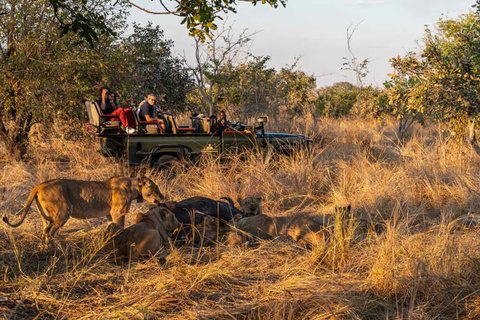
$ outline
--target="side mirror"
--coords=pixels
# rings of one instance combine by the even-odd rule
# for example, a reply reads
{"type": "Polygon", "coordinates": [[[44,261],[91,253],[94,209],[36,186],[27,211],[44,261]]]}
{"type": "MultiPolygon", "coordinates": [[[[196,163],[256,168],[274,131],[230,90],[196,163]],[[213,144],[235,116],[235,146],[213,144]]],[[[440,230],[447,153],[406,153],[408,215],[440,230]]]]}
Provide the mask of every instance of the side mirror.
{"type": "Polygon", "coordinates": [[[255,120],[259,123],[267,123],[268,121],[268,116],[261,116],[263,117],[259,117],[255,120]]]}

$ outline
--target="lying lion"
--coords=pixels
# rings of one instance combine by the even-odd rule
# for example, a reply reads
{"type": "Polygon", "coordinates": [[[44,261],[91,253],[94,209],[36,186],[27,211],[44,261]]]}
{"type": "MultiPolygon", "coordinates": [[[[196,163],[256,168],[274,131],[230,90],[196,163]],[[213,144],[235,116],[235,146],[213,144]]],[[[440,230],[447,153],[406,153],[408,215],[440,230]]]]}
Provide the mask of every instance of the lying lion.
{"type": "Polygon", "coordinates": [[[239,204],[241,209],[240,209],[245,215],[246,216],[252,216],[262,214],[261,204],[262,198],[260,197],[248,197],[244,199],[238,197],[237,201],[239,204]]]}
{"type": "Polygon", "coordinates": [[[142,176],[137,178],[119,177],[113,177],[106,181],[86,181],[62,179],[49,180],[38,185],[31,191],[19,222],[14,224],[10,223],[7,217],[3,217],[3,221],[12,227],[19,227],[23,222],[34,199],[42,219],[44,240],[48,241],[54,236],[55,232],[67,222],[70,217],[82,219],[110,216],[117,224],[123,227],[125,216],[128,212],[132,201],[140,202],[145,200],[153,204],[157,204],[164,199],[156,184],[147,177],[142,176]]]}
{"type": "Polygon", "coordinates": [[[151,209],[146,213],[137,216],[137,222],[133,225],[125,229],[115,223],[111,223],[107,228],[106,234],[107,242],[103,249],[104,252],[113,252],[117,261],[124,261],[129,259],[136,261],[153,256],[159,252],[162,248],[169,249],[169,239],[175,230],[179,228],[180,224],[173,213],[165,207],[158,206],[151,209]]]}
{"type": "Polygon", "coordinates": [[[262,214],[236,219],[234,224],[237,231],[233,231],[237,236],[228,235],[229,245],[234,245],[245,240],[245,238],[253,237],[258,239],[269,240],[278,237],[287,237],[292,239],[298,243],[311,246],[324,243],[326,234],[324,225],[307,216],[298,215],[286,217],[272,217],[262,214]]]}

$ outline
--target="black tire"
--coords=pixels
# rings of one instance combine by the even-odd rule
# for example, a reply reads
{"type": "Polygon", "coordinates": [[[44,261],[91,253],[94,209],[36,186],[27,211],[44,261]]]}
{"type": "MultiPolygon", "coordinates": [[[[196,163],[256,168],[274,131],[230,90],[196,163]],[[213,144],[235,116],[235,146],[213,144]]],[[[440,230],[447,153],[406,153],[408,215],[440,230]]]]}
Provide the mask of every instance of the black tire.
{"type": "Polygon", "coordinates": [[[168,172],[168,177],[170,178],[176,176],[177,173],[179,173],[181,164],[181,160],[177,157],[172,155],[163,155],[159,157],[158,157],[154,164],[154,165],[158,170],[168,172]]]}

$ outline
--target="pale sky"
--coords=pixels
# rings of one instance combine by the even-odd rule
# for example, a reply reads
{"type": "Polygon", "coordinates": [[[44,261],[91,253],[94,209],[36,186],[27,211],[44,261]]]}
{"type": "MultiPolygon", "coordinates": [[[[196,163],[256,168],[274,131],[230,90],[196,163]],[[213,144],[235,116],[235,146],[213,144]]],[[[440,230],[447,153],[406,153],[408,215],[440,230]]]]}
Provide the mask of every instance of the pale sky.
{"type": "MultiPolygon", "coordinates": [[[[418,51],[419,46],[415,43],[423,37],[425,24],[432,26],[443,14],[450,18],[455,18],[460,14],[468,12],[475,1],[471,0],[288,0],[286,8],[281,7],[274,9],[267,5],[260,5],[255,6],[238,0],[237,13],[229,16],[228,21],[234,24],[234,31],[238,34],[247,27],[250,33],[258,32],[254,37],[250,52],[256,55],[271,56],[270,66],[279,69],[294,62],[295,57],[302,56],[297,67],[310,75],[316,75],[318,87],[326,86],[341,81],[348,81],[355,83],[354,73],[340,70],[344,61],[342,57],[350,57],[347,47],[346,30],[352,24],[360,23],[351,41],[352,50],[359,59],[370,58],[369,73],[365,82],[380,86],[388,78],[387,74],[392,71],[388,60],[392,57],[403,55],[409,51],[418,51]]],[[[184,25],[180,25],[181,18],[173,16],[159,15],[150,15],[132,7],[129,21],[145,25],[149,20],[165,31],[165,38],[175,40],[174,51],[180,55],[185,55],[188,60],[193,61],[193,39],[188,36],[188,31],[184,25]]],[[[134,0],[136,4],[154,10],[156,1],[134,0]]],[[[223,21],[218,21],[216,25],[221,25],[223,21]]]]}

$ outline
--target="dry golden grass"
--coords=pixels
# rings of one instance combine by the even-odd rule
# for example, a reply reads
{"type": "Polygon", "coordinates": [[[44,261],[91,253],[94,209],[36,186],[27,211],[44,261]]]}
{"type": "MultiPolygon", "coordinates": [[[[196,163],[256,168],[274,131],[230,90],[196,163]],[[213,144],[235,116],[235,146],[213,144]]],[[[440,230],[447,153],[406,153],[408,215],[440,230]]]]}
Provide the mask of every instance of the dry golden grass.
{"type": "MultiPolygon", "coordinates": [[[[41,222],[34,209],[20,228],[12,229],[0,224],[0,316],[6,319],[113,319],[425,319],[480,318],[480,236],[477,229],[452,230],[448,222],[467,212],[480,213],[479,157],[468,145],[459,145],[445,138],[439,126],[416,127],[403,142],[396,139],[394,122],[320,119],[305,119],[290,130],[309,134],[315,140],[313,153],[272,159],[265,164],[259,154],[248,154],[246,160],[232,159],[226,163],[209,158],[199,167],[184,166],[172,180],[166,180],[166,173],[144,168],[169,200],[180,200],[191,196],[228,197],[262,196],[264,213],[275,215],[307,213],[332,222],[334,226],[327,243],[310,250],[278,240],[262,242],[257,248],[229,248],[222,245],[206,248],[185,247],[173,249],[163,264],[155,260],[121,266],[114,265],[98,252],[102,245],[100,232],[106,221],[101,219],[85,221],[71,219],[59,232],[54,247],[43,246],[40,238],[41,222]],[[334,207],[352,205],[353,215],[338,216],[334,207]]],[[[115,175],[128,175],[135,171],[98,155],[94,141],[67,142],[58,137],[32,145],[31,158],[24,163],[11,163],[0,153],[0,214],[13,213],[21,209],[30,191],[36,184],[51,178],[70,178],[101,181],[115,175]]],[[[135,204],[130,212],[135,213],[146,208],[145,204],[135,204]]],[[[132,213],[126,223],[132,223],[132,213]]]]}

